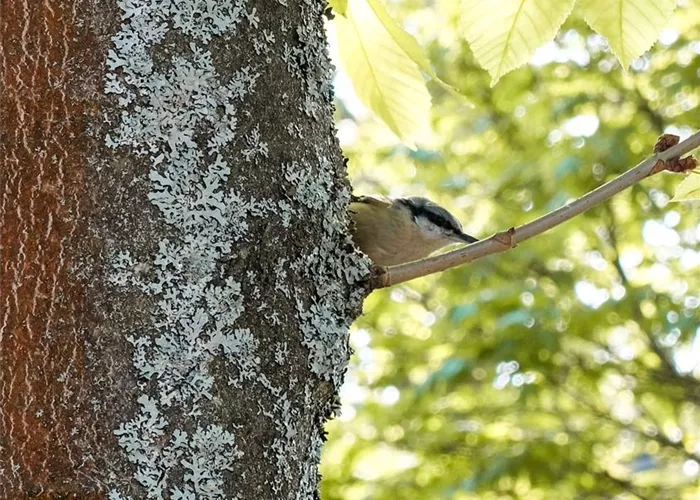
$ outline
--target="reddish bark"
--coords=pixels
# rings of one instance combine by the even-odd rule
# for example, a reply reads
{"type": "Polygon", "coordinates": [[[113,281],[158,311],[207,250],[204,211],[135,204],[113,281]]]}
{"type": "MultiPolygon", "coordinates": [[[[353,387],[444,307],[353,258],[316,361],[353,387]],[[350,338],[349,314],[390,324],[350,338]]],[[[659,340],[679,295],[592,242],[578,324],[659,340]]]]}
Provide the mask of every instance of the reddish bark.
{"type": "Polygon", "coordinates": [[[86,435],[91,432],[81,407],[85,400],[83,336],[83,290],[71,272],[84,204],[83,181],[87,143],[83,131],[85,119],[82,98],[77,93],[76,77],[86,75],[80,69],[92,52],[86,38],[77,36],[73,27],[76,17],[77,2],[63,0],[33,1],[2,0],[0,30],[0,79],[2,90],[0,105],[1,143],[0,256],[2,273],[0,284],[0,498],[73,498],[71,485],[79,483],[78,476],[86,465],[86,456],[77,449],[76,434],[86,435]]]}

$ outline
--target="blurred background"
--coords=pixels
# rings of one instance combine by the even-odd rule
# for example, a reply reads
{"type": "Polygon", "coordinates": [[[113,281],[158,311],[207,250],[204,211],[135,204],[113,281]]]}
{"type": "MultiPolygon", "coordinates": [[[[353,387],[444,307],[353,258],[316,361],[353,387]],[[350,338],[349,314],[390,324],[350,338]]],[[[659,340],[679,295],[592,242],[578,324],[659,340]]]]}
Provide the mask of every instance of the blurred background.
{"type": "MultiPolygon", "coordinates": [[[[669,203],[681,176],[664,174],[648,179],[605,204],[514,249],[441,274],[372,293],[350,334],[354,353],[342,392],[342,415],[327,425],[329,437],[322,460],[323,500],[388,499],[700,499],[700,204],[669,203]]],[[[700,0],[682,1],[671,24],[651,51],[624,73],[603,40],[576,17],[568,20],[554,42],[539,49],[530,64],[503,77],[494,89],[489,87],[490,76],[476,65],[461,34],[459,1],[408,0],[385,4],[426,49],[438,75],[468,97],[473,107],[433,84],[433,131],[414,152],[406,147],[358,101],[341,70],[336,76],[338,132],[356,194],[425,195],[450,209],[462,222],[466,232],[483,237],[535,218],[621,174],[649,154],[658,135],[665,131],[686,137],[700,126],[700,0]]]]}

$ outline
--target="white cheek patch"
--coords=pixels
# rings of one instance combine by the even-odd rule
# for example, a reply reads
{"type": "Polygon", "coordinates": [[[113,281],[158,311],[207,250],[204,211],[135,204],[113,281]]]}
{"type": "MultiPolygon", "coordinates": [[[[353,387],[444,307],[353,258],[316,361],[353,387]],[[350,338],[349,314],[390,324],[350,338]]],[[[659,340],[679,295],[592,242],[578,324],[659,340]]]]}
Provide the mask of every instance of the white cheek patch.
{"type": "Polygon", "coordinates": [[[427,238],[432,239],[443,239],[447,237],[446,231],[433,223],[425,217],[419,216],[414,218],[417,225],[420,229],[422,234],[427,238]]]}

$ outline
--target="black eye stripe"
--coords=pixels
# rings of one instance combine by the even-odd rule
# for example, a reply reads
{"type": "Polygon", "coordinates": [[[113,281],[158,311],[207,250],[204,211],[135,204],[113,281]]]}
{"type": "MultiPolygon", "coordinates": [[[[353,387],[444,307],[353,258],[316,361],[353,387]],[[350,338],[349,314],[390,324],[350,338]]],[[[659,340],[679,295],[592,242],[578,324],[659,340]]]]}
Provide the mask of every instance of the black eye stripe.
{"type": "Polygon", "coordinates": [[[421,215],[437,226],[450,231],[456,231],[457,228],[447,219],[438,214],[431,211],[424,211],[421,215]]]}
{"type": "Polygon", "coordinates": [[[459,234],[461,234],[461,228],[455,220],[451,220],[451,216],[443,209],[436,205],[429,207],[426,206],[422,207],[417,206],[413,200],[406,198],[402,198],[398,200],[409,208],[415,221],[419,216],[425,218],[437,226],[449,231],[459,234]],[[445,211],[449,217],[442,215],[437,211],[445,211]]]}

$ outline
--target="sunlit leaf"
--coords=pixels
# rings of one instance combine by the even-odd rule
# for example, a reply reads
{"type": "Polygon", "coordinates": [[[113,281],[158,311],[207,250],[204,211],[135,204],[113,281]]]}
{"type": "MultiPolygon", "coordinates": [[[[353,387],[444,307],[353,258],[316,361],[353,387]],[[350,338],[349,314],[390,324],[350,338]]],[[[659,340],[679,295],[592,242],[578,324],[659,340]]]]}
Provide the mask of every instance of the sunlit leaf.
{"type": "Polygon", "coordinates": [[[611,49],[625,69],[635,60],[653,45],[662,29],[666,27],[676,6],[677,0],[582,0],[580,4],[584,11],[584,19],[592,28],[607,39],[611,49]]]}
{"type": "MultiPolygon", "coordinates": [[[[416,140],[428,131],[431,100],[419,67],[402,45],[411,45],[407,37],[399,36],[395,30],[390,31],[366,0],[353,0],[348,5],[345,17],[337,16],[336,23],[341,60],[359,98],[400,138],[413,148],[416,140]],[[397,37],[402,41],[397,43],[397,37]]],[[[412,54],[420,60],[420,55],[411,49],[412,54]]]]}
{"type": "Polygon", "coordinates": [[[466,0],[464,4],[463,28],[464,34],[476,59],[482,67],[488,71],[492,78],[491,84],[495,85],[504,74],[525,64],[530,58],[538,47],[551,40],[572,10],[575,0],[497,0],[486,2],[479,0],[466,0]]]}
{"type": "Polygon", "coordinates": [[[347,10],[347,6],[348,0],[328,0],[328,4],[336,14],[345,15],[347,10]]]}
{"type": "Polygon", "coordinates": [[[380,0],[367,0],[367,2],[372,9],[379,20],[390,35],[406,54],[410,58],[418,65],[420,69],[428,75],[437,83],[445,89],[458,95],[460,95],[453,87],[443,81],[436,75],[430,62],[423,49],[413,36],[400,27],[398,23],[386,12],[380,0]]]}
{"type": "Polygon", "coordinates": [[[700,172],[697,171],[689,175],[680,183],[676,189],[675,194],[671,201],[683,201],[700,200],[700,176],[700,172]]]}

